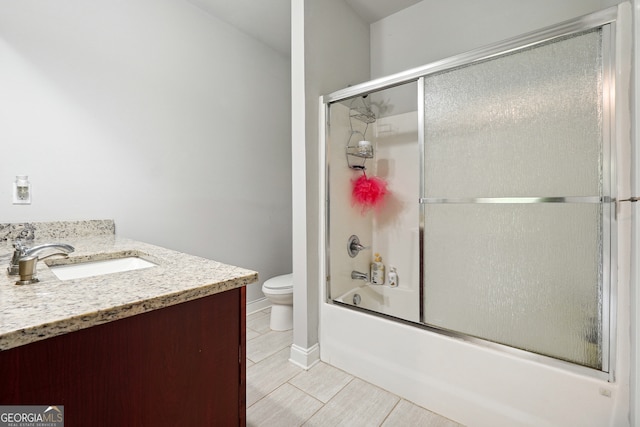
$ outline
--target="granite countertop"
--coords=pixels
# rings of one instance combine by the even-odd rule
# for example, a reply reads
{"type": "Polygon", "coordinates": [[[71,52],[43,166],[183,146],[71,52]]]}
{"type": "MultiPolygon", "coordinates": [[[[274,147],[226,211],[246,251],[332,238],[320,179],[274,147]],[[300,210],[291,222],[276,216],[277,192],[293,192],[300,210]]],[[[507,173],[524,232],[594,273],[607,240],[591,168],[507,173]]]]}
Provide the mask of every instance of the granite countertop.
{"type": "MultiPolygon", "coordinates": [[[[29,246],[54,242],[71,244],[76,250],[66,259],[56,256],[39,261],[37,267],[37,274],[40,282],[21,286],[14,284],[20,276],[8,276],[6,271],[13,248],[8,242],[0,249],[0,351],[59,335],[112,321],[251,284],[259,280],[256,272],[141,242],[112,235],[78,237],[32,242],[29,246]],[[85,260],[118,258],[125,254],[137,255],[158,265],[145,269],[63,281],[58,279],[49,268],[48,264],[85,260]]],[[[42,252],[43,256],[51,252],[42,252]]]]}

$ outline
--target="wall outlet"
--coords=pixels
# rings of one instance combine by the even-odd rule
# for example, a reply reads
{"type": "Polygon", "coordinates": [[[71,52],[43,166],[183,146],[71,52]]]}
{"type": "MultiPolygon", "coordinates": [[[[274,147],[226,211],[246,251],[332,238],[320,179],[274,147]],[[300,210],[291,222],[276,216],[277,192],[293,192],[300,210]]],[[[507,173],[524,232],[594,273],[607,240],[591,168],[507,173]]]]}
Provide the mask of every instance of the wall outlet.
{"type": "Polygon", "coordinates": [[[28,176],[16,176],[16,180],[13,184],[13,205],[24,205],[31,204],[31,186],[28,180],[28,176]]]}

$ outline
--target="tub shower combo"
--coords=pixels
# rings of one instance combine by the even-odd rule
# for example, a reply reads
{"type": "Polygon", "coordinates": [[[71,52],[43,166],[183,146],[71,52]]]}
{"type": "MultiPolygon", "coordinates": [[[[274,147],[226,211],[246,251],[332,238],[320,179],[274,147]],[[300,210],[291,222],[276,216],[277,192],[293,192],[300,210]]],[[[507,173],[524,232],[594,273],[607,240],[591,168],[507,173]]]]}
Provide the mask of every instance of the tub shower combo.
{"type": "Polygon", "coordinates": [[[326,301],[333,312],[353,310],[400,323],[419,328],[421,334],[434,334],[601,380],[614,381],[618,255],[618,211],[629,195],[619,194],[624,172],[616,160],[621,154],[616,132],[616,28],[617,8],[613,8],[429,65],[348,88],[323,97],[325,132],[325,243],[326,301]],[[353,181],[364,173],[385,180],[389,191],[380,207],[364,211],[352,201],[353,181]],[[375,252],[381,255],[386,268],[384,285],[372,285],[369,270],[375,252]]]}

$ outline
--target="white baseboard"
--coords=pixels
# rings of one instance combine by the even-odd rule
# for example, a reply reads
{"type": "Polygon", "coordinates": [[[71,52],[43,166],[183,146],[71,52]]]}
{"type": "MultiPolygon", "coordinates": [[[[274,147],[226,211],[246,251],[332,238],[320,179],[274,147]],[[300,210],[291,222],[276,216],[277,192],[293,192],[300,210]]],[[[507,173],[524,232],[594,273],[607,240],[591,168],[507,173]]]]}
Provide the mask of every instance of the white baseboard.
{"type": "Polygon", "coordinates": [[[290,357],[289,361],[294,364],[306,370],[310,369],[312,367],[320,361],[319,345],[317,343],[309,348],[303,348],[296,345],[292,344],[290,353],[290,357]]]}
{"type": "Polygon", "coordinates": [[[251,301],[246,303],[246,314],[248,315],[257,312],[266,308],[270,307],[271,305],[268,299],[266,298],[262,298],[257,300],[251,301]]]}

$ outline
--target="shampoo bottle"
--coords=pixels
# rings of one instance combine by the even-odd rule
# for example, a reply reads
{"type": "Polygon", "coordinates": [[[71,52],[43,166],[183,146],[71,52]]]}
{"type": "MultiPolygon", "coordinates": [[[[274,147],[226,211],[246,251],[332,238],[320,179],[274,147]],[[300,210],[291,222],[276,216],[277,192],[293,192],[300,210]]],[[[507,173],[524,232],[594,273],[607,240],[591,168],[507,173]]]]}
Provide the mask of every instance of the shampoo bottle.
{"type": "Polygon", "coordinates": [[[371,283],[375,285],[383,285],[385,281],[385,267],[383,263],[382,264],[382,259],[379,253],[375,253],[375,257],[374,262],[371,263],[371,272],[370,270],[371,283]]]}

